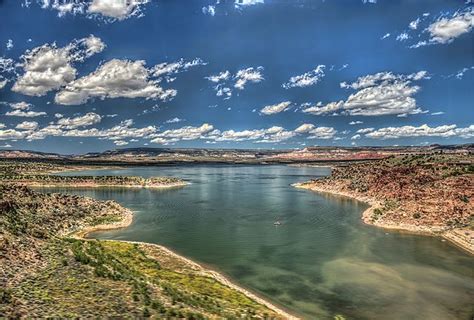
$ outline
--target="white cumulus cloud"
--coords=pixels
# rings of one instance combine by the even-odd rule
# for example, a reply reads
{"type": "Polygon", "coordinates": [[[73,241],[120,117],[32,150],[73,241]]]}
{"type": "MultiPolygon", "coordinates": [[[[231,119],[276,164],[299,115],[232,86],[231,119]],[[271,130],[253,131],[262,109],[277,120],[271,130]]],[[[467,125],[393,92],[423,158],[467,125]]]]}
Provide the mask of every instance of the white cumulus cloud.
{"type": "Polygon", "coordinates": [[[89,57],[104,50],[106,46],[100,38],[93,36],[95,35],[90,35],[89,37],[82,39],[82,40],[86,47],[86,57],[89,57]]]}
{"type": "Polygon", "coordinates": [[[309,124],[305,123],[296,128],[295,131],[297,133],[305,133],[309,132],[316,127],[315,126],[314,124],[309,124]]]}
{"type": "Polygon", "coordinates": [[[288,130],[279,126],[274,126],[266,128],[257,129],[235,130],[231,129],[222,131],[218,129],[215,129],[213,125],[206,123],[198,127],[190,126],[186,126],[178,129],[168,130],[150,135],[151,142],[166,145],[175,143],[184,140],[195,140],[199,139],[206,140],[206,143],[227,142],[234,142],[251,141],[255,143],[279,143],[290,139],[298,135],[305,135],[310,139],[329,139],[334,138],[337,132],[334,128],[328,127],[317,127],[312,124],[303,124],[293,130],[288,130]]]}
{"type": "Polygon", "coordinates": [[[417,18],[417,19],[410,22],[409,24],[409,28],[413,30],[416,30],[417,29],[420,22],[420,18],[417,18]]]}
{"type": "Polygon", "coordinates": [[[316,115],[331,114],[337,114],[367,116],[392,115],[401,115],[416,114],[425,112],[418,107],[414,95],[421,89],[418,85],[413,85],[412,81],[418,81],[422,79],[429,79],[426,71],[421,71],[416,73],[405,75],[396,75],[389,72],[383,72],[372,75],[361,77],[355,82],[350,84],[342,82],[340,87],[353,89],[358,91],[350,95],[347,99],[329,103],[326,105],[319,104],[315,106],[304,108],[303,112],[316,115]]]}
{"type": "Polygon", "coordinates": [[[87,38],[76,40],[64,47],[57,47],[56,43],[50,44],[46,44],[28,51],[20,58],[24,61],[19,65],[23,68],[24,72],[16,81],[12,88],[13,91],[32,96],[43,96],[49,91],[58,89],[75,79],[77,71],[73,66],[74,62],[81,61],[90,56],[103,50],[105,46],[99,38],[92,35],[87,38]]]}
{"type": "Polygon", "coordinates": [[[11,50],[14,46],[13,41],[12,39],[8,39],[7,44],[6,42],[6,46],[7,50],[11,50]]]}
{"type": "Polygon", "coordinates": [[[18,124],[17,124],[15,128],[18,129],[22,130],[26,130],[30,131],[31,130],[36,130],[34,129],[38,128],[38,123],[33,121],[25,121],[18,124]]]}
{"type": "Polygon", "coordinates": [[[351,140],[357,140],[361,139],[361,135],[359,134],[355,134],[357,135],[353,135],[351,138],[351,140]]]}
{"type": "Polygon", "coordinates": [[[33,106],[31,104],[24,102],[19,102],[17,103],[12,103],[8,104],[11,108],[12,110],[7,112],[5,115],[7,116],[26,117],[36,117],[46,115],[46,112],[40,112],[32,111],[33,106]]]}
{"type": "Polygon", "coordinates": [[[326,66],[324,65],[318,65],[315,69],[300,75],[294,76],[290,78],[288,82],[283,84],[283,88],[287,89],[295,87],[306,87],[314,85],[318,83],[325,75],[324,70],[326,66]]]}
{"type": "Polygon", "coordinates": [[[205,123],[198,127],[187,126],[177,129],[167,130],[163,132],[157,133],[149,137],[154,138],[150,141],[153,143],[163,144],[167,144],[175,142],[182,140],[194,140],[204,138],[205,135],[213,130],[213,125],[205,123]]]}
{"type": "Polygon", "coordinates": [[[236,7],[249,6],[260,4],[264,4],[264,0],[235,0],[235,5],[236,7]]]}
{"type": "MultiPolygon", "coordinates": [[[[58,17],[63,17],[68,14],[75,15],[84,15],[89,18],[98,17],[104,18],[103,20],[107,22],[120,21],[134,16],[139,17],[143,15],[143,6],[151,1],[149,0],[93,0],[89,1],[67,0],[63,1],[55,0],[37,0],[43,9],[50,9],[58,11],[58,17]]],[[[28,8],[30,2],[26,0],[27,6],[28,8]]]]}
{"type": "Polygon", "coordinates": [[[98,98],[102,99],[109,98],[136,98],[140,97],[148,99],[156,99],[167,100],[174,97],[177,92],[173,89],[164,89],[158,85],[158,81],[150,79],[150,70],[145,67],[145,61],[142,60],[134,61],[114,59],[103,64],[90,74],[73,81],[56,94],[55,102],[59,104],[70,105],[76,105],[85,103],[92,98],[98,98]]]}
{"type": "Polygon", "coordinates": [[[25,136],[27,136],[29,131],[25,131],[25,130],[20,131],[13,129],[4,129],[6,130],[0,129],[0,140],[19,140],[25,138],[25,136]]]}
{"type": "Polygon", "coordinates": [[[470,138],[474,137],[474,125],[464,128],[459,128],[455,125],[444,125],[436,127],[431,127],[425,124],[418,127],[412,126],[391,127],[381,128],[372,132],[366,134],[367,137],[375,139],[382,139],[380,140],[414,137],[442,137],[446,138],[453,137],[470,138]]]}
{"type": "Polygon", "coordinates": [[[100,116],[99,115],[88,115],[72,118],[67,118],[68,120],[64,122],[63,118],[59,119],[57,123],[54,123],[33,132],[31,132],[23,138],[30,140],[38,140],[43,139],[49,136],[66,137],[92,137],[114,141],[117,140],[123,140],[129,138],[138,138],[147,137],[157,132],[157,128],[154,126],[148,126],[140,128],[132,127],[134,123],[131,119],[123,121],[119,124],[107,129],[88,128],[84,129],[83,127],[90,127],[92,124],[97,123],[100,116]]]}
{"type": "Polygon", "coordinates": [[[206,77],[207,80],[216,84],[213,88],[216,92],[216,96],[224,97],[224,100],[229,99],[232,95],[232,86],[237,89],[243,90],[248,83],[257,83],[264,80],[263,74],[262,76],[263,66],[258,67],[251,67],[237,71],[234,77],[228,70],[206,77]],[[232,85],[231,81],[235,81],[233,85],[232,85]]]}
{"type": "Polygon", "coordinates": [[[431,42],[440,43],[448,43],[452,41],[463,34],[467,33],[471,31],[474,25],[474,9],[463,12],[458,12],[454,13],[452,17],[448,18],[446,17],[440,18],[428,27],[428,31],[431,37],[430,40],[431,42]]]}
{"type": "Polygon", "coordinates": [[[248,82],[255,83],[256,83],[260,82],[264,80],[264,78],[262,74],[263,68],[262,66],[256,67],[258,68],[251,67],[244,69],[238,71],[234,77],[236,81],[234,85],[234,87],[240,90],[243,90],[248,82]]]}
{"type": "Polygon", "coordinates": [[[203,14],[208,14],[212,16],[215,16],[216,12],[216,7],[212,5],[210,5],[202,7],[202,10],[203,14]]]}
{"type": "MultiPolygon", "coordinates": [[[[474,26],[474,9],[471,7],[466,9],[457,11],[450,15],[444,14],[431,23],[423,32],[428,34],[429,38],[421,40],[409,47],[411,48],[417,48],[428,45],[439,44],[445,44],[450,43],[464,34],[471,32],[474,26]]],[[[429,15],[423,15],[423,18],[427,17],[429,15]]]]}
{"type": "Polygon", "coordinates": [[[169,124],[174,123],[178,123],[184,121],[184,119],[181,119],[177,117],[174,117],[174,118],[167,120],[165,123],[169,124]]]}
{"type": "Polygon", "coordinates": [[[337,130],[331,127],[317,127],[307,132],[311,135],[307,138],[310,139],[320,139],[325,140],[334,138],[337,133],[337,130]]]}
{"type": "Polygon", "coordinates": [[[128,145],[129,143],[129,142],[122,140],[116,140],[112,142],[117,146],[121,146],[128,145]]]}
{"type": "Polygon", "coordinates": [[[228,70],[224,71],[223,71],[218,74],[209,76],[205,78],[212,82],[218,83],[222,81],[227,81],[230,77],[231,75],[229,71],[228,70]]]}
{"type": "Polygon", "coordinates": [[[356,131],[356,133],[361,134],[365,134],[371,132],[375,130],[374,128],[362,128],[364,129],[360,129],[356,131]]]}
{"type": "Polygon", "coordinates": [[[284,111],[288,110],[291,105],[291,102],[289,101],[285,101],[277,104],[271,105],[270,105],[263,107],[260,111],[261,114],[268,115],[276,114],[284,111]]]}
{"type": "Polygon", "coordinates": [[[84,115],[85,116],[80,116],[72,118],[67,118],[61,117],[56,123],[60,125],[66,129],[75,129],[81,127],[90,126],[94,124],[99,123],[102,119],[102,117],[98,114],[91,112],[84,115]]]}
{"type": "Polygon", "coordinates": [[[140,6],[149,2],[149,0],[93,0],[91,4],[89,5],[88,10],[89,13],[97,13],[103,15],[107,17],[114,18],[119,20],[123,20],[130,17],[139,14],[140,6]]]}
{"type": "Polygon", "coordinates": [[[14,73],[15,69],[14,61],[12,59],[8,58],[0,57],[0,90],[6,86],[6,85],[9,81],[9,79],[5,77],[7,74],[14,73]]]}

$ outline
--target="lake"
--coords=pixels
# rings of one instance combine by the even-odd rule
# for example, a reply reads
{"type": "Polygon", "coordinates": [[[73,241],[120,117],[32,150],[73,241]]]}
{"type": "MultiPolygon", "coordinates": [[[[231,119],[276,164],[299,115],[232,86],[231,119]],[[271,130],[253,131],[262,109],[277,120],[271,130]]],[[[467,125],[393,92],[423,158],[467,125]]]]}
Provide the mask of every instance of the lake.
{"type": "Polygon", "coordinates": [[[184,165],[180,166],[138,167],[115,170],[101,170],[66,173],[70,175],[102,175],[175,176],[192,183],[186,187],[166,190],[104,188],[83,190],[56,188],[52,190],[104,199],[113,199],[136,212],[132,226],[125,229],[94,233],[89,236],[103,239],[134,240],[160,244],[225,274],[241,285],[294,313],[308,319],[333,319],[337,314],[352,319],[470,319],[474,313],[474,258],[440,239],[388,231],[364,225],[359,218],[368,205],[354,200],[293,188],[290,184],[328,175],[331,169],[284,166],[206,165],[184,165]]]}

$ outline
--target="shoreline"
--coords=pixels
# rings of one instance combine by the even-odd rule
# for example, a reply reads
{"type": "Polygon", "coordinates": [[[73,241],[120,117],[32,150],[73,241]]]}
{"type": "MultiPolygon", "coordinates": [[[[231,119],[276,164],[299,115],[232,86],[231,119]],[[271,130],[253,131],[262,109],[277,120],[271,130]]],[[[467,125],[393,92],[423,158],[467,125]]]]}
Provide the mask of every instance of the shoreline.
{"type": "Polygon", "coordinates": [[[184,182],[179,182],[167,184],[145,185],[130,185],[108,184],[92,184],[82,183],[84,184],[79,183],[69,184],[45,184],[33,182],[17,182],[20,184],[25,185],[29,187],[36,188],[69,188],[73,189],[80,188],[113,188],[136,189],[141,189],[139,188],[148,189],[158,189],[177,188],[186,186],[190,184],[189,182],[182,181],[184,182]]]}
{"type": "Polygon", "coordinates": [[[382,228],[388,230],[426,236],[439,237],[450,242],[453,245],[471,255],[474,255],[474,246],[471,244],[460,234],[461,230],[457,229],[450,229],[447,227],[425,226],[417,226],[408,224],[396,223],[373,222],[371,219],[373,215],[373,211],[377,208],[381,207],[381,203],[375,199],[370,197],[362,196],[349,192],[342,191],[334,189],[330,189],[302,182],[304,183],[295,183],[290,186],[296,187],[294,188],[309,190],[315,192],[354,199],[358,201],[363,202],[369,205],[369,208],[362,212],[361,218],[364,223],[371,226],[382,228]]]}
{"type": "Polygon", "coordinates": [[[69,166],[67,169],[63,168],[49,171],[47,174],[58,174],[66,172],[71,172],[71,173],[79,171],[100,170],[109,170],[116,169],[118,170],[122,168],[118,166],[96,166],[98,167],[92,166],[86,166],[88,165],[83,166],[77,165],[79,166],[73,166],[70,168],[69,166]]]}
{"type": "MultiPolygon", "coordinates": [[[[100,240],[103,241],[111,241],[136,244],[142,245],[146,248],[154,248],[162,251],[180,260],[186,264],[208,276],[220,283],[243,294],[249,298],[273,311],[285,319],[298,320],[299,318],[290,314],[286,311],[252,292],[232,282],[229,278],[218,272],[208,267],[202,265],[194,261],[179,254],[168,248],[158,244],[137,241],[117,240],[100,240]]],[[[132,224],[134,215],[132,211],[128,209],[126,209],[121,221],[117,222],[92,226],[87,226],[75,231],[69,232],[65,235],[79,240],[83,240],[87,241],[96,240],[95,238],[86,238],[89,233],[100,231],[104,231],[125,228],[132,224]]]]}

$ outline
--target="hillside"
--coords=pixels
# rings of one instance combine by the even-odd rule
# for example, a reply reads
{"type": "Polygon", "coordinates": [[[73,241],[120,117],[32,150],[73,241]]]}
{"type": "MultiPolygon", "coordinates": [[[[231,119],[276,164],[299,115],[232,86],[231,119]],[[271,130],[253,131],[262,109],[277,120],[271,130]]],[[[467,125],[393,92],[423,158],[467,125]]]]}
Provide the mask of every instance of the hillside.
{"type": "Polygon", "coordinates": [[[382,159],[392,156],[411,154],[433,154],[442,153],[451,154],[455,153],[468,154],[474,152],[474,147],[471,143],[464,145],[449,145],[445,146],[437,145],[422,147],[310,147],[302,149],[292,150],[239,149],[205,149],[163,148],[127,148],[112,150],[96,153],[91,153],[75,155],[65,155],[38,153],[31,151],[0,151],[0,159],[20,159],[34,161],[82,164],[130,164],[134,165],[139,164],[196,163],[245,163],[252,164],[285,163],[330,162],[364,161],[382,159]]]}
{"type": "Polygon", "coordinates": [[[99,201],[83,197],[57,194],[41,194],[23,186],[1,184],[0,189],[0,284],[0,316],[9,318],[24,317],[38,318],[51,317],[59,318],[84,317],[119,317],[125,315],[134,318],[150,317],[199,319],[208,318],[280,318],[277,314],[236,289],[227,285],[213,273],[158,246],[112,241],[85,240],[69,236],[71,232],[85,228],[108,224],[121,225],[121,221],[132,214],[114,201],[99,201]]]}

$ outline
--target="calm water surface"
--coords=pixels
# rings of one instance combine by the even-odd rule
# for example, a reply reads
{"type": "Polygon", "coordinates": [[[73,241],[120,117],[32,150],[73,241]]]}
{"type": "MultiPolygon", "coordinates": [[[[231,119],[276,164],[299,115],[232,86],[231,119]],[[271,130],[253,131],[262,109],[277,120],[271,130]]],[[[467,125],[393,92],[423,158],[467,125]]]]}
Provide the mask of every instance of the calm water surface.
{"type": "Polygon", "coordinates": [[[295,189],[290,184],[329,174],[329,168],[300,168],[284,166],[209,166],[145,167],[116,170],[85,171],[78,174],[108,175],[177,176],[192,183],[187,187],[172,190],[126,189],[53,190],[89,196],[99,199],[113,199],[136,212],[133,224],[126,229],[96,233],[91,236],[98,238],[141,241],[162,244],[182,254],[223,272],[242,285],[295,313],[309,319],[330,319],[339,314],[351,319],[470,319],[474,313],[474,258],[438,239],[390,232],[361,224],[360,213],[368,207],[357,201],[295,189]],[[281,221],[281,226],[272,225],[277,220],[281,221]]]}

